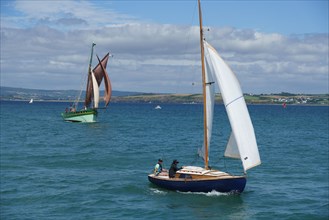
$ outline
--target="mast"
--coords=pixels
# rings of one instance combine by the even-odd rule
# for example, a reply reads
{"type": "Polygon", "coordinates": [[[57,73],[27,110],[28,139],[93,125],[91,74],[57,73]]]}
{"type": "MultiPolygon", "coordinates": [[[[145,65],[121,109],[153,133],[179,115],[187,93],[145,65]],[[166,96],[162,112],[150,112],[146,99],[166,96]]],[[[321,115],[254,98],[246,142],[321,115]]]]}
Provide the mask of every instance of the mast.
{"type": "Polygon", "coordinates": [[[200,40],[201,54],[202,74],[202,78],[203,96],[203,100],[204,122],[204,150],[205,150],[204,154],[205,169],[209,169],[208,164],[208,143],[207,124],[207,118],[206,99],[206,86],[205,71],[204,52],[203,35],[202,18],[201,5],[200,0],[198,0],[199,15],[200,33],[200,40]]]}
{"type": "Polygon", "coordinates": [[[92,44],[91,53],[89,65],[88,70],[88,76],[86,88],[85,104],[85,107],[87,107],[89,106],[89,103],[88,106],[87,105],[88,93],[89,83],[91,83],[91,69],[92,61],[93,53],[93,49],[96,44],[93,42],[92,44]]]}

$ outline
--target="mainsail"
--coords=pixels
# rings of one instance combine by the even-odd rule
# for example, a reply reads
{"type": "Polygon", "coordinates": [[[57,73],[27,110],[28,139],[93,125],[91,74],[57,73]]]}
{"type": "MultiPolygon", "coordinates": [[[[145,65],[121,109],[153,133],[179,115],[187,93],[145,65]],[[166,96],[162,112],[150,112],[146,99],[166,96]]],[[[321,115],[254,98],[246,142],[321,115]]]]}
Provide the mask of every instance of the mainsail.
{"type": "MultiPolygon", "coordinates": [[[[209,65],[206,58],[205,78],[206,84],[206,101],[207,121],[207,135],[208,149],[209,152],[210,148],[210,142],[212,134],[212,128],[214,111],[215,95],[215,83],[213,77],[213,72],[212,65],[209,65]]],[[[203,145],[202,149],[199,149],[199,156],[206,160],[205,155],[205,146],[203,145]]]]}
{"type": "Polygon", "coordinates": [[[232,134],[230,139],[233,138],[229,143],[237,143],[230,146],[237,146],[240,157],[245,171],[261,163],[257,145],[253,126],[249,114],[239,83],[235,75],[226,63],[222,59],[211,45],[204,41],[205,54],[205,58],[207,66],[207,72],[211,72],[213,78],[219,87],[232,129],[232,134]]]}
{"type": "MultiPolygon", "coordinates": [[[[92,71],[94,75],[96,82],[97,89],[99,89],[99,87],[101,83],[103,78],[104,78],[105,90],[104,98],[105,102],[106,107],[107,106],[110,100],[111,96],[111,84],[108,75],[106,71],[106,68],[109,57],[109,53],[104,56],[104,57],[97,65],[92,71]]],[[[92,96],[93,97],[95,102],[95,98],[93,95],[93,84],[91,74],[88,75],[87,89],[86,93],[85,106],[89,107],[92,100],[92,96]]],[[[99,106],[93,106],[96,108],[99,106]]]]}

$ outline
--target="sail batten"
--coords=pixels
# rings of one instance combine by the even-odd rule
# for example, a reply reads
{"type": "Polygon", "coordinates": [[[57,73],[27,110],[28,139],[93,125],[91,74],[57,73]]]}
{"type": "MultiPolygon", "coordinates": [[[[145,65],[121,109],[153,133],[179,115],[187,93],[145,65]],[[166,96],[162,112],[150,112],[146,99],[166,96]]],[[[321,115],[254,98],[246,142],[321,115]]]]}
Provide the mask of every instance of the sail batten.
{"type": "Polygon", "coordinates": [[[228,142],[229,145],[225,153],[228,155],[232,154],[232,157],[236,158],[239,154],[245,172],[249,169],[260,164],[260,158],[254,130],[240,85],[240,84],[232,70],[229,67],[222,59],[214,48],[205,41],[204,40],[205,57],[208,69],[212,74],[214,79],[219,87],[231,126],[232,132],[230,139],[228,142]]]}
{"type": "Polygon", "coordinates": [[[233,103],[239,99],[242,98],[244,98],[243,94],[242,96],[236,98],[231,101],[224,106],[227,107],[232,103],[233,103]]]}

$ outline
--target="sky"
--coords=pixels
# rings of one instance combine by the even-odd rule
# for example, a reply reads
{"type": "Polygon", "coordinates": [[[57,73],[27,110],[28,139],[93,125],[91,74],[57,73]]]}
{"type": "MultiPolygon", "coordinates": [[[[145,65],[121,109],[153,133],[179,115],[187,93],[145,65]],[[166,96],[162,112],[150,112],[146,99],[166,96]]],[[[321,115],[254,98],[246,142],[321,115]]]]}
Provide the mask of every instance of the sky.
{"type": "MultiPolygon", "coordinates": [[[[125,91],[161,93],[201,93],[201,71],[198,20],[197,0],[143,0],[103,1],[39,0],[1,0],[1,86],[55,90],[84,89],[92,41],[96,43],[95,52],[101,59],[108,51],[112,54],[107,67],[114,91],[125,91]]],[[[316,94],[321,93],[329,93],[328,46],[328,0],[293,0],[254,1],[242,0],[237,1],[201,0],[204,30],[205,38],[218,52],[236,74],[244,93],[278,93],[283,92],[316,94]]],[[[94,56],[93,65],[97,64],[94,56]]]]}

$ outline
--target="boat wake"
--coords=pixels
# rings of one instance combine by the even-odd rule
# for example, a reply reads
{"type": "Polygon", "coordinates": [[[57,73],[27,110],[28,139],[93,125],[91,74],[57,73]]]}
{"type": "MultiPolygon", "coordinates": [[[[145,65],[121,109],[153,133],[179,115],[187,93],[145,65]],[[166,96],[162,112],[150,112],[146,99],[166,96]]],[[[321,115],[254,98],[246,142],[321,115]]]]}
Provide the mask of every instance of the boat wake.
{"type": "Polygon", "coordinates": [[[168,192],[164,191],[154,188],[152,188],[150,189],[152,194],[162,195],[166,195],[167,193],[168,192]]]}
{"type": "MultiPolygon", "coordinates": [[[[188,192],[176,191],[176,192],[187,195],[203,195],[209,197],[214,197],[225,196],[236,195],[240,193],[232,192],[219,192],[214,190],[210,192],[188,192]]],[[[151,194],[162,195],[167,195],[168,193],[168,191],[166,191],[156,188],[150,188],[151,194]]]]}
{"type": "Polygon", "coordinates": [[[227,196],[235,194],[236,193],[230,192],[226,193],[220,192],[213,190],[213,191],[205,193],[206,192],[183,192],[177,191],[180,193],[185,194],[200,195],[204,195],[210,197],[225,196],[227,196]]]}

